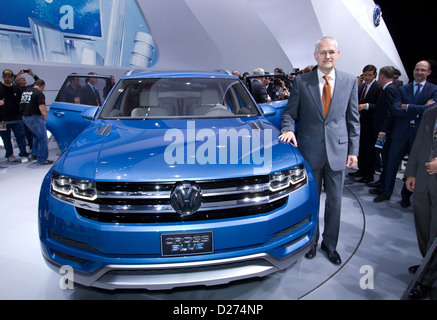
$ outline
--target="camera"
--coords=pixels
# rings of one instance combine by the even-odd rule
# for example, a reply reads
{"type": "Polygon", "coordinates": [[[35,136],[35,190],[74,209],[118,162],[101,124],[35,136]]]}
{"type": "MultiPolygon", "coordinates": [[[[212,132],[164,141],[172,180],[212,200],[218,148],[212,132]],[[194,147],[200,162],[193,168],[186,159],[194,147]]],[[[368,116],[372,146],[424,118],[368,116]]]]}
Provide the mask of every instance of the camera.
{"type": "Polygon", "coordinates": [[[29,71],[29,69],[23,69],[23,73],[28,73],[29,71]]]}

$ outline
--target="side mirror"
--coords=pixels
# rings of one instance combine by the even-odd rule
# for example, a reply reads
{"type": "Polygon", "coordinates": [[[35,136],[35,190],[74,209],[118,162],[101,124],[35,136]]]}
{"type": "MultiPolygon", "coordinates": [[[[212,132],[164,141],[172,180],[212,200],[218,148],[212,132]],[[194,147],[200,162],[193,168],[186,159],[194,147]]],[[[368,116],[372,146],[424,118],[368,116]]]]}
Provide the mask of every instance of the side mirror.
{"type": "Polygon", "coordinates": [[[89,121],[93,121],[97,112],[98,108],[99,107],[87,107],[81,114],[82,118],[89,121]]]}
{"type": "Polygon", "coordinates": [[[262,111],[265,117],[269,117],[273,116],[277,113],[277,109],[274,107],[270,105],[260,105],[262,111]]]}

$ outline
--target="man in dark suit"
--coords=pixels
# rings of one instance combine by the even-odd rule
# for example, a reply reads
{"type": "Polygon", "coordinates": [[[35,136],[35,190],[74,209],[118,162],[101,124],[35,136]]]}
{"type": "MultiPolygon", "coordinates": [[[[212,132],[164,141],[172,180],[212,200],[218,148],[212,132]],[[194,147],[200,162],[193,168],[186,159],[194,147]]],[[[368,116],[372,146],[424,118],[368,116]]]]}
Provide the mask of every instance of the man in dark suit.
{"type": "MultiPolygon", "coordinates": [[[[98,81],[98,79],[94,77],[88,77],[90,78],[86,78],[86,85],[82,86],[79,90],[79,96],[81,105],[82,104],[98,106],[101,106],[101,102],[100,95],[98,91],[95,87],[98,81]]],[[[96,75],[96,73],[90,71],[89,75],[96,75]]]]}
{"type": "Polygon", "coordinates": [[[376,103],[379,97],[382,86],[376,81],[377,69],[374,65],[366,65],[363,69],[363,83],[359,84],[358,90],[360,119],[360,137],[358,163],[359,170],[354,173],[348,174],[363,177],[357,182],[369,183],[374,181],[375,153],[375,142],[373,130],[373,116],[375,111],[376,103]]]}
{"type": "Polygon", "coordinates": [[[260,68],[256,68],[253,72],[254,75],[259,75],[259,77],[258,78],[254,78],[251,83],[251,88],[252,94],[254,98],[257,103],[265,103],[271,101],[271,99],[269,95],[268,94],[266,84],[270,83],[269,82],[268,79],[265,75],[264,69],[260,68]]]}
{"type": "Polygon", "coordinates": [[[382,164],[382,171],[379,179],[376,183],[367,184],[375,189],[369,189],[370,193],[378,195],[378,194],[382,193],[382,189],[390,144],[390,138],[392,127],[392,107],[397,94],[398,88],[394,82],[394,67],[390,66],[386,66],[380,69],[378,79],[379,82],[382,86],[382,91],[380,91],[373,116],[373,126],[374,124],[373,132],[374,142],[379,141],[382,148],[376,151],[377,156],[380,156],[382,164]]]}
{"type": "MultiPolygon", "coordinates": [[[[414,203],[414,215],[416,231],[420,252],[424,258],[437,236],[437,107],[432,107],[424,112],[422,120],[414,143],[409,158],[405,172],[406,180],[406,188],[413,193],[414,203]]],[[[437,278],[437,254],[430,261],[428,268],[424,271],[422,279],[418,281],[410,293],[410,298],[415,299],[424,299],[437,278]]],[[[409,268],[417,269],[418,265],[409,268]]]]}
{"type": "MultiPolygon", "coordinates": [[[[335,264],[341,264],[341,259],[336,249],[339,232],[342,195],[346,168],[353,168],[357,163],[359,136],[359,125],[357,80],[355,76],[334,69],[339,53],[337,41],[330,37],[324,37],[316,43],[314,57],[318,64],[317,70],[296,77],[288,103],[282,115],[282,133],[278,139],[283,142],[290,142],[297,147],[311,166],[320,196],[323,183],[325,187],[326,196],[323,239],[321,247],[330,261],[335,264]],[[296,122],[298,118],[300,122],[297,138],[295,135],[296,122]]],[[[315,256],[319,234],[319,230],[317,229],[315,244],[306,255],[309,260],[315,256]]]]}
{"type": "MultiPolygon", "coordinates": [[[[435,105],[437,101],[437,86],[426,81],[427,76],[431,73],[429,61],[421,61],[417,63],[413,72],[414,81],[399,88],[392,110],[393,118],[393,128],[391,136],[391,140],[387,163],[387,168],[384,181],[384,191],[374,199],[375,203],[390,199],[394,188],[397,172],[402,160],[405,155],[410,153],[423,112],[430,107],[435,105]]],[[[410,192],[404,186],[401,205],[407,208],[410,204],[410,192]]]]}

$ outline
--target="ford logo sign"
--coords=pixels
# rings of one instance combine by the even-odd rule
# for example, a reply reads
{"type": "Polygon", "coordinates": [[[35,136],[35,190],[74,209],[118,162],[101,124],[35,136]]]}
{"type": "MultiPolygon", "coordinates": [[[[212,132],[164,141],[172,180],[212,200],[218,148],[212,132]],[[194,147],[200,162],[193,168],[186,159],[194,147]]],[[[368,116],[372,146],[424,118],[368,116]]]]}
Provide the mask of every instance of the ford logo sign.
{"type": "Polygon", "coordinates": [[[375,5],[375,7],[373,11],[373,23],[375,27],[378,27],[380,24],[382,15],[382,11],[380,6],[379,5],[375,5]]]}
{"type": "Polygon", "coordinates": [[[178,213],[182,216],[187,216],[192,214],[196,212],[200,208],[202,200],[201,190],[200,187],[195,184],[188,182],[183,182],[176,184],[171,193],[170,199],[172,208],[178,213]]]}

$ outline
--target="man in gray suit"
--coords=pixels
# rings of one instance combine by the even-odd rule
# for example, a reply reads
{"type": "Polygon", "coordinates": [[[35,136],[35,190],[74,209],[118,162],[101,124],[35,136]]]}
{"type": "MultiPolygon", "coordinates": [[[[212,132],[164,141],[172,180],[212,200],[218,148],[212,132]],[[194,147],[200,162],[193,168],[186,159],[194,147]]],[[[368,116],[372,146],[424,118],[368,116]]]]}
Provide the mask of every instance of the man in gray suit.
{"type": "MultiPolygon", "coordinates": [[[[423,115],[409,158],[405,172],[406,180],[406,188],[413,193],[415,226],[420,252],[424,258],[437,236],[437,106],[425,110],[423,115]]],[[[437,253],[431,259],[428,268],[423,272],[423,277],[410,292],[410,298],[415,299],[424,299],[437,278],[437,253]]],[[[419,266],[413,266],[408,269],[413,272],[416,271],[419,266]]]]}
{"type": "MultiPolygon", "coordinates": [[[[335,65],[340,53],[337,42],[333,37],[324,37],[316,43],[314,57],[318,64],[318,70],[296,77],[288,103],[282,116],[282,133],[278,139],[284,142],[290,142],[298,148],[313,170],[318,190],[319,197],[324,184],[326,195],[323,239],[321,247],[330,261],[335,264],[341,264],[341,259],[336,250],[339,231],[342,195],[346,168],[353,168],[357,163],[357,158],[359,147],[360,123],[359,124],[357,80],[355,76],[334,69],[335,65]],[[297,138],[294,134],[297,119],[300,121],[297,138]]],[[[310,259],[316,255],[317,242],[305,256],[310,259]]],[[[320,233],[317,229],[317,241],[320,233]]]]}

